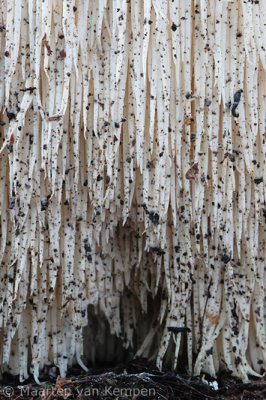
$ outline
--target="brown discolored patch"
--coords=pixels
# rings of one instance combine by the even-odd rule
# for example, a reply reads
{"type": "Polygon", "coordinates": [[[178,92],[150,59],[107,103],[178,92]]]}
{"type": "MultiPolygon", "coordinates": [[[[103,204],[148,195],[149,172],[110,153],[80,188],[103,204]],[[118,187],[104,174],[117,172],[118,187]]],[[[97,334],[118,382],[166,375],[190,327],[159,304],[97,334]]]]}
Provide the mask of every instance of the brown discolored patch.
{"type": "Polygon", "coordinates": [[[59,54],[61,59],[64,59],[66,56],[66,52],[63,48],[62,50],[60,50],[59,54]]]}
{"type": "Polygon", "coordinates": [[[214,315],[210,313],[207,310],[206,313],[206,318],[210,321],[211,325],[217,325],[220,319],[220,316],[218,315],[214,315]]]}
{"type": "Polygon", "coordinates": [[[190,117],[192,116],[187,116],[185,119],[185,125],[189,126],[192,125],[193,121],[194,123],[194,118],[190,117]]]}
{"type": "Polygon", "coordinates": [[[15,140],[14,134],[11,134],[9,140],[9,144],[12,145],[14,144],[15,140]]]}
{"type": "Polygon", "coordinates": [[[48,56],[49,56],[53,53],[52,52],[51,48],[46,38],[46,33],[45,33],[42,40],[43,42],[43,44],[47,51],[48,56]]]}
{"type": "Polygon", "coordinates": [[[52,116],[49,116],[47,119],[47,121],[51,121],[49,122],[54,121],[58,121],[63,117],[60,115],[56,115],[52,116]]]}
{"type": "Polygon", "coordinates": [[[197,174],[199,173],[199,169],[198,162],[194,163],[191,167],[186,173],[185,175],[187,179],[193,180],[195,179],[197,174]]]}

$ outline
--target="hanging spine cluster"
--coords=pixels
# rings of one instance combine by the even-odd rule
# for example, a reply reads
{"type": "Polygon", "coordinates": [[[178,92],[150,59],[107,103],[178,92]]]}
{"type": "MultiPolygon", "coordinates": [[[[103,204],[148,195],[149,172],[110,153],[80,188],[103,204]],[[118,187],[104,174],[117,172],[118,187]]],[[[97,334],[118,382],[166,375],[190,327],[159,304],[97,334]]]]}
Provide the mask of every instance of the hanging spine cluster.
{"type": "Polygon", "coordinates": [[[134,332],[141,331],[137,317],[138,311],[147,312],[149,299],[159,299],[160,306],[137,354],[156,357],[158,366],[162,367],[170,343],[174,340],[173,367],[177,364],[182,336],[186,335],[189,370],[197,374],[204,370],[212,375],[224,367],[243,380],[263,372],[266,361],[265,278],[266,236],[266,50],[266,2],[245,0],[94,0],[3,0],[0,4],[0,152],[0,362],[3,369],[27,379],[29,368],[37,381],[41,369],[51,362],[58,366],[63,377],[74,360],[82,366],[83,341],[82,330],[87,324],[87,310],[89,305],[109,322],[111,333],[123,338],[125,346],[132,345],[134,332]]]}

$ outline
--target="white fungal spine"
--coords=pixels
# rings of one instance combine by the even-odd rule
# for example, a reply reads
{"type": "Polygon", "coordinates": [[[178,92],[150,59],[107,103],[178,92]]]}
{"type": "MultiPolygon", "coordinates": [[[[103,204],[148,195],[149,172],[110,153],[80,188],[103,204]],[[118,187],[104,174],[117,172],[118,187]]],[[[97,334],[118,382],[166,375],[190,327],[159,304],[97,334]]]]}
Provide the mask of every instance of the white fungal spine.
{"type": "Polygon", "coordinates": [[[203,370],[213,375],[224,366],[241,379],[265,372],[266,356],[265,314],[266,146],[266,54],[266,1],[171,0],[63,0],[2,0],[0,26],[0,367],[25,379],[30,371],[38,381],[40,372],[46,363],[55,363],[63,377],[74,361],[84,369],[82,329],[87,325],[88,311],[108,321],[111,333],[121,337],[125,347],[140,345],[136,354],[156,358],[159,368],[170,358],[174,368],[181,354],[183,338],[186,342],[189,371],[199,374],[203,370]],[[180,331],[168,327],[190,328],[180,331]],[[147,313],[147,321],[143,322],[143,313],[147,313]]]}

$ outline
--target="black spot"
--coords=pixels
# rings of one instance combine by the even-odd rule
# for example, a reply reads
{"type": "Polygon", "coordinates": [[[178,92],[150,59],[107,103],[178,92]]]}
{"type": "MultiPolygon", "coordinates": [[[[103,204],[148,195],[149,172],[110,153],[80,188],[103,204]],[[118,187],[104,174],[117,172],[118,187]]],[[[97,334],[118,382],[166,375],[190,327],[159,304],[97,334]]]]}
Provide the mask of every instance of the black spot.
{"type": "Polygon", "coordinates": [[[209,107],[211,104],[211,100],[207,98],[205,98],[204,102],[204,106],[207,107],[209,107]]]}
{"type": "Polygon", "coordinates": [[[153,211],[149,211],[151,212],[148,212],[149,219],[156,225],[160,224],[159,223],[159,214],[153,211]]]}
{"type": "Polygon", "coordinates": [[[213,348],[208,349],[206,352],[207,357],[208,356],[213,354],[213,348]]]}
{"type": "Polygon", "coordinates": [[[167,328],[169,332],[177,333],[188,332],[190,333],[191,331],[191,329],[187,327],[169,327],[167,328]]]}
{"type": "Polygon", "coordinates": [[[159,256],[164,255],[165,253],[165,251],[159,247],[155,246],[156,247],[150,247],[150,250],[155,253],[159,256]]]}
{"type": "Polygon", "coordinates": [[[11,197],[10,200],[9,209],[14,209],[15,205],[15,197],[11,197]]]}
{"type": "Polygon", "coordinates": [[[238,356],[237,355],[235,362],[235,366],[237,367],[241,362],[242,361],[240,357],[238,356]]]}
{"type": "Polygon", "coordinates": [[[41,200],[41,211],[47,210],[46,209],[48,206],[48,199],[47,197],[43,197],[41,200]]]}
{"type": "Polygon", "coordinates": [[[91,247],[89,243],[88,239],[84,239],[84,248],[86,252],[91,252],[91,247]]]}
{"type": "Polygon", "coordinates": [[[174,33],[177,29],[177,25],[174,23],[173,22],[171,27],[172,31],[174,31],[174,33]]]}
{"type": "Polygon", "coordinates": [[[236,108],[237,108],[241,99],[241,95],[243,92],[243,90],[241,89],[237,91],[236,91],[234,95],[232,110],[232,114],[234,117],[238,117],[239,115],[240,114],[236,112],[236,108]]]}
{"type": "Polygon", "coordinates": [[[254,179],[254,183],[257,185],[263,182],[263,177],[259,177],[261,178],[256,178],[254,179]]]}
{"type": "Polygon", "coordinates": [[[9,120],[9,122],[14,119],[16,119],[16,114],[12,112],[6,111],[7,116],[9,120]]]}
{"type": "Polygon", "coordinates": [[[231,153],[229,153],[228,156],[231,162],[234,162],[235,160],[235,155],[231,153]]]}
{"type": "Polygon", "coordinates": [[[221,261],[225,263],[226,265],[231,259],[231,258],[228,254],[224,253],[221,257],[221,261]]]}

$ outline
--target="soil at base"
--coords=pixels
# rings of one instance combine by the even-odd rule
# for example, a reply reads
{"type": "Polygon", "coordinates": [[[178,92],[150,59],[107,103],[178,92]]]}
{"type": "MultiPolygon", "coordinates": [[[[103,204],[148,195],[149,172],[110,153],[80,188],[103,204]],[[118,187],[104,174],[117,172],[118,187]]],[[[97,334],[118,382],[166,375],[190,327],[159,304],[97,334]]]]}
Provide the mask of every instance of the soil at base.
{"type": "Polygon", "coordinates": [[[191,377],[181,371],[175,373],[167,371],[160,372],[154,365],[142,359],[132,361],[126,365],[121,365],[111,368],[92,369],[87,373],[82,372],[79,368],[72,368],[65,379],[59,378],[55,367],[46,370],[46,374],[40,378],[41,385],[37,385],[31,377],[22,384],[18,382],[17,378],[7,374],[3,374],[3,379],[0,385],[0,399],[21,400],[27,399],[34,400],[81,400],[85,399],[96,400],[134,400],[206,400],[210,399],[229,400],[266,400],[266,382],[265,378],[253,380],[249,383],[244,384],[227,374],[222,374],[214,380],[207,376],[201,377],[191,377]],[[218,386],[218,390],[211,388],[212,383],[216,388],[218,386]]]}

